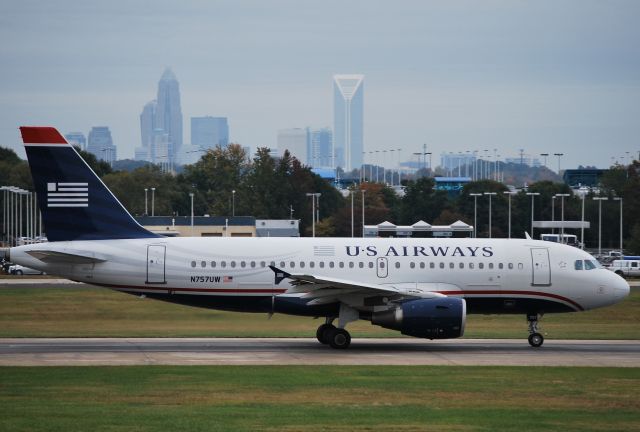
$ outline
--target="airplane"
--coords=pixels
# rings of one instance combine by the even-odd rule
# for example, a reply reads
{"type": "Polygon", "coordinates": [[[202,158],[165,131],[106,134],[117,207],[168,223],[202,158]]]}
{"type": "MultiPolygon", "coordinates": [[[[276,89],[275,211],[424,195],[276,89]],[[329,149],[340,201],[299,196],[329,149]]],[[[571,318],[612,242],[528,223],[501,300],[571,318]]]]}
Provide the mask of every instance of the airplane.
{"type": "Polygon", "coordinates": [[[54,127],[20,127],[46,232],[49,242],[13,247],[8,251],[13,262],[81,282],[167,302],[213,309],[247,312],[278,313],[324,318],[316,333],[318,341],[337,349],[349,348],[351,337],[345,326],[360,319],[411,336],[429,339],[458,338],[464,333],[467,314],[521,314],[527,317],[530,346],[539,348],[545,340],[538,327],[539,319],[546,313],[578,312],[615,304],[629,295],[630,287],[623,278],[601,267],[592,255],[571,246],[531,239],[441,238],[231,238],[163,237],[140,226],[62,135],[54,127]]]}

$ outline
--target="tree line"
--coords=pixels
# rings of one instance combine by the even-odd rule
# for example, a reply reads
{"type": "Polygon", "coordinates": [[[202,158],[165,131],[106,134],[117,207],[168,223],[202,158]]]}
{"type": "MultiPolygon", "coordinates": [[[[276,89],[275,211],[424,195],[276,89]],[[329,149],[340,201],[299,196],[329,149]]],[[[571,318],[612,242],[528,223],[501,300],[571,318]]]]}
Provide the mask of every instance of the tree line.
{"type": "MultiPolygon", "coordinates": [[[[154,215],[189,215],[191,211],[190,193],[194,193],[194,215],[250,215],[257,218],[284,219],[291,217],[299,219],[302,235],[310,235],[312,206],[308,193],[320,193],[319,206],[320,219],[316,227],[316,236],[351,236],[353,207],[354,236],[362,236],[362,200],[364,191],[365,223],[373,225],[386,221],[401,225],[411,225],[421,219],[434,225],[447,225],[459,220],[474,225],[474,194],[478,193],[476,211],[478,237],[489,237],[489,199],[485,192],[496,193],[491,199],[491,237],[508,237],[508,188],[502,183],[490,180],[482,180],[468,183],[456,197],[436,188],[433,178],[424,176],[404,181],[404,195],[399,197],[393,189],[381,183],[369,182],[354,184],[342,192],[317,175],[286,151],[279,160],[272,157],[268,148],[261,148],[250,158],[238,143],[225,147],[217,147],[206,152],[196,164],[186,166],[179,174],[164,173],[158,166],[148,165],[129,171],[113,171],[108,164],[97,160],[91,153],[81,152],[83,157],[128,210],[135,215],[145,215],[145,188],[148,189],[147,213],[151,213],[151,188],[155,188],[154,199],[154,215]]],[[[631,166],[616,165],[603,175],[598,195],[609,199],[602,203],[602,248],[617,249],[619,245],[620,214],[618,197],[623,198],[623,236],[627,253],[640,254],[640,163],[636,160],[631,166]]],[[[526,192],[539,193],[534,198],[534,220],[561,220],[561,200],[551,198],[557,194],[570,194],[564,201],[564,220],[581,220],[583,200],[564,183],[542,180],[528,185],[527,189],[511,195],[511,238],[523,238],[531,229],[531,196],[526,192]]],[[[27,164],[11,150],[0,148],[0,184],[32,189],[31,179],[27,164]]],[[[584,198],[584,219],[592,224],[585,232],[586,247],[595,248],[598,243],[598,202],[593,199],[597,193],[591,190],[584,198]]],[[[568,229],[567,233],[581,234],[568,229]]],[[[533,233],[539,238],[540,231],[533,233]]]]}

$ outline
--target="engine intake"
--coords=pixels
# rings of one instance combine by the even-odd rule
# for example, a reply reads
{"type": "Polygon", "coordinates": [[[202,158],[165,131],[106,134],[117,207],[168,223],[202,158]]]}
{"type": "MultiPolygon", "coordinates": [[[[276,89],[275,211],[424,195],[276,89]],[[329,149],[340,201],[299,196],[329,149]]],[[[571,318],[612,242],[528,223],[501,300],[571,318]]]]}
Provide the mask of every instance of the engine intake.
{"type": "Polygon", "coordinates": [[[398,330],[404,335],[432,339],[441,339],[456,338],[463,335],[466,321],[466,303],[464,299],[449,297],[444,298],[410,300],[402,304],[398,307],[386,311],[373,313],[371,317],[372,324],[391,329],[398,330]]]}

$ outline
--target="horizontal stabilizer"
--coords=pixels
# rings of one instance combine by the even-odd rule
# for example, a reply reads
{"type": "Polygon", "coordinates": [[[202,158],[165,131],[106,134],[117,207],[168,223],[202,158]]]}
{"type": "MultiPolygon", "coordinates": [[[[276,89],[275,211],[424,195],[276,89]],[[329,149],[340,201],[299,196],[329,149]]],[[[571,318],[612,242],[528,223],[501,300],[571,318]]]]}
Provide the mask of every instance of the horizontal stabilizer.
{"type": "Polygon", "coordinates": [[[91,263],[98,263],[107,261],[106,258],[99,257],[92,253],[72,253],[55,251],[41,250],[35,250],[33,251],[27,251],[26,253],[43,262],[48,263],[84,264],[91,263]]]}

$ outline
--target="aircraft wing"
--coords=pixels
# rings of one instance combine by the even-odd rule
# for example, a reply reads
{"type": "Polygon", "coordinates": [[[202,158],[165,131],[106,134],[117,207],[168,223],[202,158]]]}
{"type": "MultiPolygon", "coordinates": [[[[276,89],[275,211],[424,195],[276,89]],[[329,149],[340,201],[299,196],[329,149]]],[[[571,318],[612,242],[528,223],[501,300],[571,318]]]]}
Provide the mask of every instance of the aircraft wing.
{"type": "Polygon", "coordinates": [[[285,294],[303,293],[303,298],[311,299],[310,305],[325,304],[344,301],[345,298],[380,297],[386,297],[390,300],[410,297],[415,298],[426,298],[445,297],[445,295],[436,292],[411,290],[401,286],[374,284],[344,279],[332,278],[324,276],[318,276],[311,274],[292,274],[273,266],[269,266],[275,274],[275,283],[279,284],[285,279],[289,279],[291,287],[287,290],[285,294]]]}
{"type": "Polygon", "coordinates": [[[107,261],[106,257],[101,257],[92,252],[63,252],[51,250],[34,250],[32,251],[27,251],[26,253],[41,261],[46,263],[77,264],[98,263],[107,261]]]}

